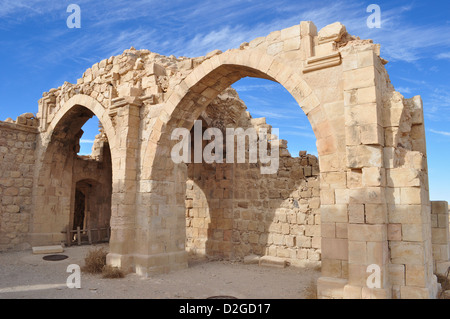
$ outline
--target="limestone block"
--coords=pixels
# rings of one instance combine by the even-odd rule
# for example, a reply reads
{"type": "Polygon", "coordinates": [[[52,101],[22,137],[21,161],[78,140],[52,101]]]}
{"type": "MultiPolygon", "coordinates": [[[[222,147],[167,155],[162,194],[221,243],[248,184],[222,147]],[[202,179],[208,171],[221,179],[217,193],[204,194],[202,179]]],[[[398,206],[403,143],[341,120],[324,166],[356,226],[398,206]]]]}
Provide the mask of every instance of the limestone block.
{"type": "Polygon", "coordinates": [[[348,206],[349,216],[349,222],[353,224],[360,224],[365,223],[365,216],[364,205],[362,204],[351,204],[348,206]]]}
{"type": "Polygon", "coordinates": [[[267,51],[266,51],[268,55],[272,55],[272,56],[277,54],[283,51],[284,46],[284,42],[275,42],[277,43],[270,44],[267,49],[267,51]]]}
{"type": "Polygon", "coordinates": [[[383,265],[388,264],[389,260],[389,252],[388,243],[389,242],[386,241],[382,242],[367,242],[367,263],[370,264],[374,264],[383,265]]]}
{"type": "Polygon", "coordinates": [[[332,277],[338,278],[342,276],[343,271],[342,270],[343,266],[342,265],[342,261],[340,260],[333,259],[329,259],[325,256],[323,256],[321,261],[322,265],[322,274],[323,276],[332,277]]]}
{"type": "Polygon", "coordinates": [[[348,232],[347,227],[348,223],[336,223],[336,236],[337,238],[341,238],[345,239],[348,238],[348,232]]]}
{"type": "Polygon", "coordinates": [[[331,238],[322,238],[321,247],[322,254],[324,258],[331,259],[348,260],[348,243],[347,239],[331,238]]]}
{"type": "Polygon", "coordinates": [[[404,241],[419,242],[423,241],[425,238],[423,231],[424,226],[421,224],[403,224],[402,227],[402,238],[404,241]]]}
{"type": "Polygon", "coordinates": [[[449,242],[449,233],[448,229],[444,228],[433,228],[431,229],[432,237],[432,243],[437,244],[448,244],[449,242]]]}
{"type": "Polygon", "coordinates": [[[343,295],[345,299],[361,299],[362,297],[362,287],[358,286],[349,285],[345,285],[343,295]]]}
{"type": "Polygon", "coordinates": [[[385,170],[379,167],[364,167],[362,170],[362,182],[364,186],[384,186],[386,182],[385,175],[385,170]]]}
{"type": "Polygon", "coordinates": [[[321,260],[321,253],[315,250],[308,250],[307,255],[307,259],[310,261],[316,261],[316,262],[321,260]]]}
{"type": "Polygon", "coordinates": [[[362,299],[390,299],[391,297],[391,289],[374,288],[362,287],[362,299]]]}
{"type": "Polygon", "coordinates": [[[365,124],[360,126],[360,135],[361,143],[364,144],[380,145],[384,146],[384,131],[381,125],[377,124],[365,124]]]}
{"type": "Polygon", "coordinates": [[[348,222],[348,216],[347,205],[322,205],[320,209],[321,209],[321,218],[322,222],[335,222],[333,223],[340,222],[348,222]]]}
{"type": "Polygon", "coordinates": [[[422,223],[422,205],[401,205],[393,204],[388,206],[389,220],[390,223],[399,223],[403,224],[404,223],[422,223]]]}
{"type": "Polygon", "coordinates": [[[163,76],[166,75],[166,69],[161,65],[157,63],[149,63],[145,64],[145,70],[147,71],[147,75],[163,76]]]}
{"type": "Polygon", "coordinates": [[[354,169],[347,171],[347,184],[348,188],[358,188],[362,187],[362,170],[360,169],[354,169]]]}
{"type": "Polygon", "coordinates": [[[344,25],[343,26],[340,22],[336,22],[334,23],[326,26],[321,29],[318,33],[318,37],[319,43],[322,42],[334,41],[338,42],[341,38],[346,32],[346,29],[344,25]]]}
{"type": "Polygon", "coordinates": [[[415,169],[409,168],[397,168],[393,169],[387,169],[387,185],[390,187],[411,187],[420,186],[421,182],[419,176],[419,171],[415,169]]]}
{"type": "Polygon", "coordinates": [[[64,250],[62,246],[60,245],[56,245],[52,246],[42,246],[32,247],[32,250],[33,254],[45,254],[62,253],[64,250]]]}
{"type": "Polygon", "coordinates": [[[284,40],[296,37],[300,39],[300,25],[297,25],[281,30],[281,40],[284,40]]]}
{"type": "Polygon", "coordinates": [[[447,214],[448,216],[448,202],[444,201],[431,201],[431,210],[432,214],[447,214]]]}
{"type": "Polygon", "coordinates": [[[244,264],[259,264],[259,261],[261,257],[260,256],[254,255],[253,254],[251,255],[245,256],[244,259],[244,264]]]}
{"type": "Polygon", "coordinates": [[[348,204],[349,200],[349,190],[347,189],[335,189],[335,200],[336,204],[348,204]]]}
{"type": "Polygon", "coordinates": [[[423,265],[425,258],[425,253],[423,243],[406,242],[398,241],[400,242],[394,241],[389,243],[391,251],[391,259],[392,263],[399,264],[404,264],[423,265]]]}
{"type": "Polygon", "coordinates": [[[348,236],[349,240],[362,241],[370,241],[379,242],[387,240],[387,226],[383,224],[379,225],[357,224],[348,224],[348,236]]]}
{"type": "Polygon", "coordinates": [[[287,265],[287,261],[283,258],[276,257],[270,256],[262,256],[259,260],[259,266],[263,266],[279,268],[285,268],[287,265]]]}
{"type": "Polygon", "coordinates": [[[324,277],[320,277],[317,282],[317,295],[319,299],[342,299],[344,295],[344,286],[348,283],[347,279],[338,278],[324,277]]]}
{"type": "Polygon", "coordinates": [[[388,224],[388,240],[393,241],[400,241],[402,238],[402,224],[388,224]]]}
{"type": "Polygon", "coordinates": [[[366,67],[345,71],[343,75],[344,85],[344,90],[350,90],[355,89],[375,86],[375,70],[373,66],[366,67]]]}
{"type": "Polygon", "coordinates": [[[367,263],[367,245],[365,241],[348,241],[348,261],[352,263],[358,263],[362,264],[367,263]]]}
{"type": "Polygon", "coordinates": [[[383,163],[382,148],[377,146],[365,145],[360,145],[358,146],[347,146],[347,167],[355,169],[355,168],[372,167],[382,167],[383,163]]]}
{"type": "Polygon", "coordinates": [[[425,278],[426,271],[426,267],[423,265],[408,265],[407,263],[406,268],[406,285],[411,286],[415,286],[422,287],[426,286],[426,276],[425,278]]]}
{"type": "Polygon", "coordinates": [[[315,47],[315,53],[317,57],[322,57],[331,55],[335,50],[335,44],[332,42],[326,42],[320,44],[315,47]]]}
{"type": "Polygon", "coordinates": [[[379,204],[383,204],[385,201],[385,193],[383,188],[375,187],[365,187],[367,188],[353,189],[349,189],[349,204],[363,204],[368,203],[379,204]]]}
{"type": "Polygon", "coordinates": [[[380,224],[387,223],[388,219],[387,212],[387,208],[385,204],[374,204],[369,203],[365,204],[365,219],[366,223],[373,224],[380,224]]]}
{"type": "Polygon", "coordinates": [[[296,246],[302,248],[311,248],[311,237],[303,236],[296,236],[296,246]]]}
{"type": "Polygon", "coordinates": [[[285,51],[289,51],[296,50],[300,49],[300,45],[301,41],[300,37],[296,37],[298,38],[291,38],[284,41],[283,50],[285,51]]]}
{"type": "Polygon", "coordinates": [[[401,286],[400,289],[400,295],[402,299],[428,299],[432,296],[430,296],[430,291],[428,288],[424,288],[409,286],[401,286]]]}
{"type": "Polygon", "coordinates": [[[389,264],[388,267],[389,274],[389,278],[392,284],[393,285],[397,285],[401,286],[405,285],[405,265],[401,264],[389,264]]]}
{"type": "Polygon", "coordinates": [[[416,205],[420,205],[422,202],[422,191],[420,187],[407,187],[409,188],[403,187],[405,188],[401,188],[400,195],[400,203],[403,204],[416,205]]]}
{"type": "Polygon", "coordinates": [[[324,238],[335,238],[336,236],[336,223],[327,223],[323,222],[322,224],[321,222],[321,236],[324,238]]]}

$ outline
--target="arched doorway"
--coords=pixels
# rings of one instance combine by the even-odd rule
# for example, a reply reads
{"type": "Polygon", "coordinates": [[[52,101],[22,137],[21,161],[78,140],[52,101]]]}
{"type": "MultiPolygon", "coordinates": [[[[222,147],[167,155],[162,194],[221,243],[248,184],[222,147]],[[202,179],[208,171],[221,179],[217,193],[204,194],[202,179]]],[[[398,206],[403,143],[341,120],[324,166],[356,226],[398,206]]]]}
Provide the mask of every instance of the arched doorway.
{"type": "Polygon", "coordinates": [[[33,245],[43,245],[65,243],[71,245],[78,226],[87,236],[87,230],[102,230],[92,232],[89,242],[104,240],[109,237],[109,227],[111,215],[112,175],[112,164],[110,142],[107,130],[100,126],[99,134],[95,138],[92,155],[86,156],[79,156],[80,140],[83,135],[82,126],[96,114],[102,123],[109,120],[102,115],[103,108],[97,101],[85,96],[73,96],[54,117],[48,129],[47,134],[42,136],[36,168],[37,185],[34,198],[35,210],[32,221],[30,238],[33,245]]]}
{"type": "MultiPolygon", "coordinates": [[[[299,74],[270,57],[257,53],[253,55],[242,52],[227,52],[212,58],[189,74],[184,81],[177,86],[178,90],[171,95],[166,103],[168,116],[161,120],[159,128],[154,129],[144,158],[145,162],[154,164],[143,167],[142,180],[149,179],[156,190],[144,196],[158,200],[159,206],[149,207],[150,212],[157,208],[157,214],[170,222],[165,222],[164,232],[171,235],[167,238],[157,234],[163,232],[162,228],[157,229],[150,223],[148,228],[142,230],[142,236],[146,236],[148,243],[141,246],[146,246],[145,250],[150,252],[147,257],[140,255],[138,263],[143,266],[136,267],[144,274],[149,272],[156,271],[162,267],[166,269],[177,269],[186,265],[184,220],[185,210],[185,191],[186,167],[167,160],[175,142],[170,140],[171,133],[177,128],[183,127],[191,131],[195,121],[218,94],[222,92],[233,83],[244,77],[255,77],[267,79],[277,82],[283,85],[299,103],[309,120],[317,139],[317,144],[320,162],[326,163],[324,172],[329,172],[331,161],[334,166],[332,170],[337,171],[342,170],[345,177],[345,167],[341,166],[343,149],[344,145],[338,142],[339,138],[344,136],[342,131],[335,131],[320,103],[306,83],[299,74]],[[169,259],[175,261],[168,264],[153,267],[156,255],[152,256],[152,249],[159,254],[167,254],[169,259]],[[239,60],[236,55],[244,55],[239,60]]],[[[336,253],[336,248],[332,257],[341,267],[346,263],[347,255],[347,243],[344,237],[338,244],[340,252],[336,253]]],[[[346,186],[338,184],[323,183],[319,189],[334,193],[334,188],[346,186]]],[[[340,276],[345,277],[346,273],[341,271],[340,276]]],[[[340,118],[343,122],[343,110],[340,118]]],[[[326,255],[322,257],[327,259],[326,255]]]]}

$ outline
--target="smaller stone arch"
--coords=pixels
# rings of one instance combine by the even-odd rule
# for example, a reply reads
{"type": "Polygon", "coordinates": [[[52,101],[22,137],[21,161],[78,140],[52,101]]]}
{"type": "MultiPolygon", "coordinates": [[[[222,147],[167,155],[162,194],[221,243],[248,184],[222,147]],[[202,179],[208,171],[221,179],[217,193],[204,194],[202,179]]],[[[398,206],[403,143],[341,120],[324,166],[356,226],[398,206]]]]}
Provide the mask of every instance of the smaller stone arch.
{"type": "Polygon", "coordinates": [[[107,158],[110,163],[107,168],[111,171],[103,172],[109,176],[103,178],[108,181],[102,185],[111,184],[107,188],[108,195],[104,206],[111,211],[111,199],[112,177],[113,173],[111,156],[114,152],[115,132],[107,111],[98,101],[89,96],[79,94],[70,98],[54,115],[46,129],[39,138],[35,170],[35,186],[33,198],[34,209],[31,224],[30,242],[35,245],[40,244],[54,244],[65,240],[65,236],[62,232],[70,226],[74,208],[74,201],[76,185],[74,174],[75,170],[83,160],[91,171],[95,171],[98,164],[94,160],[88,161],[80,159],[77,155],[76,145],[82,133],[81,128],[84,124],[88,120],[94,115],[98,117],[108,138],[110,152],[107,158]]]}
{"type": "Polygon", "coordinates": [[[48,144],[54,131],[58,125],[63,119],[74,107],[78,106],[82,106],[91,111],[94,115],[98,117],[104,129],[109,141],[112,149],[113,144],[115,140],[115,130],[110,117],[109,118],[108,110],[99,102],[95,99],[87,95],[82,94],[78,94],[73,96],[67,101],[63,105],[57,112],[46,129],[45,137],[44,139],[48,144]]]}

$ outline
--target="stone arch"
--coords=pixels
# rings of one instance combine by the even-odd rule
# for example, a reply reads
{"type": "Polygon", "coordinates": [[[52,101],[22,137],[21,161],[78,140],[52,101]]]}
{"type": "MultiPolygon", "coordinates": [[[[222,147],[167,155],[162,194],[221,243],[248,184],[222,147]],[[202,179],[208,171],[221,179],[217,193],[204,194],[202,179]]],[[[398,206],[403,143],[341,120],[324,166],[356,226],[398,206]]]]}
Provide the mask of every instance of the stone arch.
{"type": "MultiPolygon", "coordinates": [[[[165,137],[167,132],[176,127],[184,127],[189,129],[193,122],[210,102],[222,91],[233,83],[246,76],[264,78],[280,83],[296,100],[310,122],[317,139],[319,156],[331,154],[338,150],[338,144],[333,133],[332,126],[319,100],[299,72],[294,71],[287,61],[281,61],[274,57],[258,51],[252,51],[230,50],[205,61],[195,69],[173,89],[152,131],[144,158],[148,162],[152,162],[152,156],[156,156],[155,148],[157,144],[160,148],[162,144],[160,139],[165,137]]],[[[151,173],[147,170],[143,170],[143,178],[149,177],[151,173]]]]}
{"type": "Polygon", "coordinates": [[[43,143],[43,147],[45,148],[46,144],[48,145],[54,132],[58,125],[62,120],[74,107],[78,106],[82,106],[90,110],[93,114],[99,118],[99,120],[102,124],[110,143],[110,147],[113,148],[113,144],[115,140],[115,131],[111,119],[108,114],[108,110],[99,102],[95,99],[87,95],[82,94],[78,94],[73,96],[67,101],[63,105],[57,112],[47,128],[43,140],[47,143],[43,143]]]}
{"type": "MultiPolygon", "coordinates": [[[[96,100],[89,96],[78,94],[69,99],[55,114],[46,131],[41,134],[38,147],[35,169],[35,186],[33,198],[34,209],[31,227],[30,242],[34,245],[52,244],[59,243],[65,240],[65,236],[62,232],[70,225],[70,219],[73,215],[76,179],[74,179],[74,169],[77,159],[76,152],[74,148],[80,137],[81,127],[94,115],[98,117],[108,138],[110,152],[114,154],[115,132],[106,109],[96,100]]],[[[113,175],[114,169],[110,169],[113,175]]],[[[95,163],[90,165],[95,167],[95,163]]]]}
{"type": "MultiPolygon", "coordinates": [[[[142,161],[148,164],[142,166],[139,196],[141,201],[150,203],[149,210],[145,212],[145,216],[159,216],[156,223],[149,222],[145,229],[138,229],[136,234],[140,242],[147,242],[147,245],[140,245],[139,258],[135,260],[137,272],[145,275],[161,269],[170,270],[186,266],[186,255],[184,251],[184,196],[183,181],[186,174],[185,168],[170,162],[170,150],[174,142],[170,140],[171,131],[179,126],[190,130],[194,122],[211,101],[222,91],[241,78],[249,76],[268,79],[279,83],[286,88],[296,100],[308,118],[317,139],[319,162],[323,156],[327,157],[326,162],[333,162],[336,171],[345,172],[345,166],[339,166],[342,161],[336,158],[343,145],[337,139],[336,129],[331,122],[320,101],[299,72],[289,64],[289,61],[279,59],[257,50],[231,50],[208,59],[198,66],[183,80],[174,87],[153,127],[142,161]],[[167,255],[167,263],[156,263],[155,258],[162,254],[167,255]],[[162,223],[167,229],[161,229],[162,223]]],[[[328,186],[330,191],[334,191],[333,186],[328,186]]],[[[336,100],[341,100],[340,95],[336,100]]]]}

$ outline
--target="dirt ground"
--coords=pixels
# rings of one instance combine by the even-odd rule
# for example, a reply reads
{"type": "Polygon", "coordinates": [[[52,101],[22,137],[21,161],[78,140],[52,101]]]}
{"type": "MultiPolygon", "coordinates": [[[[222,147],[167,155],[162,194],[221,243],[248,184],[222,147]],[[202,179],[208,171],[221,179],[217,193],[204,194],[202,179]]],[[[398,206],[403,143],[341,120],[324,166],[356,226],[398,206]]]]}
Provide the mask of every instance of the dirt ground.
{"type": "Polygon", "coordinates": [[[187,269],[172,272],[168,274],[155,275],[149,278],[143,278],[135,274],[127,274],[123,279],[104,279],[99,275],[81,273],[81,288],[68,288],[66,282],[71,273],[67,272],[67,266],[73,264],[84,265],[84,259],[89,250],[98,248],[105,245],[79,246],[66,247],[62,254],[70,257],[61,261],[43,261],[43,255],[33,255],[31,250],[16,252],[8,252],[0,253],[0,299],[152,299],[203,299],[213,296],[231,296],[241,299],[305,299],[313,297],[315,283],[320,275],[320,269],[294,267],[292,266],[283,269],[244,264],[240,262],[191,260],[187,269]]]}

